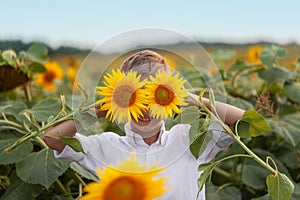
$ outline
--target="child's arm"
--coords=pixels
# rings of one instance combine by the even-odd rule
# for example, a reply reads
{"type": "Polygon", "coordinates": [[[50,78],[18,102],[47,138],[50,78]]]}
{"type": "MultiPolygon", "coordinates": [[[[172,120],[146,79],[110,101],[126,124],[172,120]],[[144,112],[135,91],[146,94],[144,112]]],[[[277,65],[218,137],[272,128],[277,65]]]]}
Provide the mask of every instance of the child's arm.
{"type": "MultiPolygon", "coordinates": [[[[224,103],[216,101],[215,102],[215,107],[217,112],[219,116],[228,126],[233,127],[236,121],[237,121],[242,118],[243,115],[245,111],[244,110],[234,106],[224,103]]],[[[202,101],[210,110],[211,108],[211,107],[208,99],[202,97],[202,101]]]]}
{"type": "MultiPolygon", "coordinates": [[[[225,123],[226,124],[232,128],[234,127],[235,122],[242,118],[243,115],[245,111],[244,110],[234,106],[224,103],[217,101],[215,101],[215,106],[217,113],[219,116],[225,123]]],[[[191,96],[187,97],[187,101],[190,106],[194,105],[195,106],[199,106],[199,103],[197,102],[198,96],[191,93],[188,94],[191,96]]],[[[209,99],[202,97],[201,101],[205,104],[205,106],[211,110],[211,106],[209,102],[209,99]]]]}
{"type": "MultiPolygon", "coordinates": [[[[57,125],[46,130],[44,134],[44,141],[48,147],[59,152],[60,153],[64,149],[66,145],[64,143],[54,137],[65,136],[73,137],[78,130],[76,129],[76,125],[74,121],[75,120],[67,120],[57,125]]],[[[101,111],[98,109],[96,109],[95,112],[98,118],[104,117],[106,112],[101,111]]]]}

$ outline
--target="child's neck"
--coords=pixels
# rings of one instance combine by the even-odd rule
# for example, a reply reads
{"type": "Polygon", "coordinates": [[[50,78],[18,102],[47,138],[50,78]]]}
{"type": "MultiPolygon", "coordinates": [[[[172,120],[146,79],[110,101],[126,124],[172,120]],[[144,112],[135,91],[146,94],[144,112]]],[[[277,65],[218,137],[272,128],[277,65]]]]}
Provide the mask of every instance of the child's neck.
{"type": "Polygon", "coordinates": [[[149,146],[157,141],[159,137],[159,133],[156,134],[150,137],[144,138],[143,139],[145,143],[149,145],[149,146]]]}

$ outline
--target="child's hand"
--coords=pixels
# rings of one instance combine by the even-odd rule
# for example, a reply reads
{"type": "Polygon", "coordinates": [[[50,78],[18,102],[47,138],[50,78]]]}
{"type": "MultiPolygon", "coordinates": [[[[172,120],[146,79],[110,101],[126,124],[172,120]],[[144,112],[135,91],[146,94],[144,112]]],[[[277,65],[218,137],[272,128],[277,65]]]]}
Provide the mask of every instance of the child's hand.
{"type": "Polygon", "coordinates": [[[93,108],[95,109],[92,109],[95,113],[98,119],[99,118],[104,118],[106,115],[107,111],[102,111],[99,109],[93,108]]]}

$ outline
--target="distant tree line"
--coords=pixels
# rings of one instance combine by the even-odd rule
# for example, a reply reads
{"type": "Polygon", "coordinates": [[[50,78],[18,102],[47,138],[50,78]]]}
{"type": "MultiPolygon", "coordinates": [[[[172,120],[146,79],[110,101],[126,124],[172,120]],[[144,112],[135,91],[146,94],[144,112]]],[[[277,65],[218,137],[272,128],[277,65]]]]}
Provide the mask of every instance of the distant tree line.
{"type": "MultiPolygon", "coordinates": [[[[6,50],[9,49],[13,49],[14,51],[19,52],[23,50],[27,50],[34,42],[26,43],[20,40],[3,40],[5,41],[0,41],[0,51],[6,50]]],[[[49,55],[54,54],[77,54],[88,53],[92,50],[88,49],[82,49],[73,47],[63,46],[58,47],[60,48],[54,49],[52,48],[46,44],[45,44],[47,47],[49,51],[49,55]]]]}

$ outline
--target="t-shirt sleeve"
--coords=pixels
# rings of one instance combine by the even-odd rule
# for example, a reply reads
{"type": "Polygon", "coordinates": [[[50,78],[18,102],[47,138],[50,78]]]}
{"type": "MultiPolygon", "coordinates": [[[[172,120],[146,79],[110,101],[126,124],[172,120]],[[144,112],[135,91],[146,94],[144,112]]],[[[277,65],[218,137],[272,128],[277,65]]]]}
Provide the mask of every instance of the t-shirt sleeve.
{"type": "Polygon", "coordinates": [[[234,142],[234,139],[230,136],[224,132],[224,130],[221,125],[217,122],[212,122],[208,128],[209,132],[210,130],[212,134],[212,137],[210,141],[208,142],[204,151],[199,157],[198,160],[202,163],[210,162],[215,156],[218,152],[227,147],[234,142]]]}
{"type": "Polygon", "coordinates": [[[84,153],[81,152],[77,152],[70,147],[71,146],[66,145],[62,152],[60,152],[54,151],[54,156],[57,158],[62,159],[68,162],[77,162],[79,165],[95,174],[96,176],[96,167],[101,168],[103,167],[103,159],[105,159],[102,144],[106,142],[107,138],[104,133],[99,135],[85,136],[78,133],[73,137],[77,139],[78,139],[82,146],[84,151],[84,153]]]}

